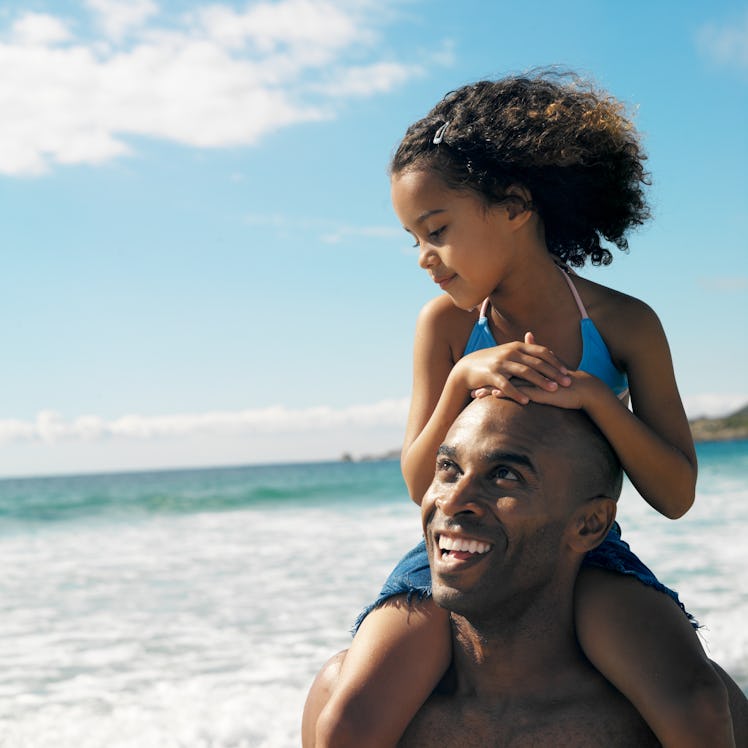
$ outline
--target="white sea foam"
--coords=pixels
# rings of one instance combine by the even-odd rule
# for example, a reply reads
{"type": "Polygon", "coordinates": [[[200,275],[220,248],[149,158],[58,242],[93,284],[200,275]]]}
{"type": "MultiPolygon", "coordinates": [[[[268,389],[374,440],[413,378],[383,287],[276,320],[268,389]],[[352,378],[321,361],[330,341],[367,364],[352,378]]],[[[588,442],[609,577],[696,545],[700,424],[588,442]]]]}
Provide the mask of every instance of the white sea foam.
{"type": "Polygon", "coordinates": [[[402,550],[418,538],[416,513],[404,504],[366,511],[366,516],[336,509],[271,509],[144,519],[138,523],[89,526],[60,525],[0,540],[0,662],[0,733],[3,746],[99,748],[190,746],[273,748],[298,745],[300,716],[305,695],[317,668],[331,654],[349,643],[347,631],[358,609],[369,599],[402,550]]]}
{"type": "Polygon", "coordinates": [[[735,678],[744,690],[748,690],[748,628],[745,623],[748,612],[748,579],[745,574],[748,558],[748,519],[744,511],[748,498],[748,485],[733,476],[707,475],[701,477],[697,499],[691,512],[676,522],[667,520],[646,505],[627,483],[620,505],[619,517],[624,529],[624,537],[631,545],[633,550],[654,570],[661,581],[677,590],[682,601],[703,626],[700,634],[707,652],[735,678]]]}

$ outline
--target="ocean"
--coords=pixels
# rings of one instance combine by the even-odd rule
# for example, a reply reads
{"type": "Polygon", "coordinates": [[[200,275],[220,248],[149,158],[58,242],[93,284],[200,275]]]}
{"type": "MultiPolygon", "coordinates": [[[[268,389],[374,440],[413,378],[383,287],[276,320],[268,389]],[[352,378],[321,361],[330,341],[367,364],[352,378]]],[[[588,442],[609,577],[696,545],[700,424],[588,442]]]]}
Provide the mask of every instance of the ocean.
{"type": "MultiPolygon", "coordinates": [[[[350,627],[359,609],[372,598],[398,557],[419,539],[418,510],[407,498],[397,462],[301,464],[0,481],[0,746],[7,748],[297,748],[302,707],[313,676],[327,657],[348,645],[350,627]]],[[[727,669],[744,690],[748,690],[748,512],[748,441],[698,445],[700,473],[696,506],[675,523],[658,516],[626,485],[618,510],[625,538],[703,623],[702,637],[710,655],[727,669]]]]}

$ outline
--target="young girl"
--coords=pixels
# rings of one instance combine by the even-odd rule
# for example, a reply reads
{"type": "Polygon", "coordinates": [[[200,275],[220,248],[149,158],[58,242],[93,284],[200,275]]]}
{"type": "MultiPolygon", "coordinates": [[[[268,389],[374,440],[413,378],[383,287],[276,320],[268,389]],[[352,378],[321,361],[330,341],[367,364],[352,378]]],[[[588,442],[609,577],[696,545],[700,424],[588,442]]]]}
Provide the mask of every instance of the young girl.
{"type": "MultiPolygon", "coordinates": [[[[396,213],[420,250],[419,263],[445,293],[425,305],[418,319],[415,339],[413,392],[402,457],[402,471],[412,499],[419,504],[433,477],[437,450],[454,418],[473,396],[495,396],[585,410],[611,443],[634,486],[650,505],[668,518],[680,518],[693,503],[697,469],[693,442],[676,385],[667,341],[655,313],[640,301],[574,275],[569,267],[611,262],[601,238],[626,249],[626,231],[649,218],[643,187],[648,183],[637,134],[619,102],[570,76],[541,73],[466,86],[448,95],[427,116],[410,127],[391,163],[392,200],[396,213]],[[633,412],[626,407],[629,390],[633,412]]],[[[578,641],[590,661],[634,704],[664,746],[734,746],[726,693],[675,593],[663,586],[629,549],[616,526],[599,549],[587,555],[577,583],[575,606],[578,641]]],[[[447,668],[451,657],[448,615],[431,602],[427,559],[422,545],[405,556],[359,628],[341,670],[339,684],[318,721],[316,746],[393,746],[447,668]]]]}

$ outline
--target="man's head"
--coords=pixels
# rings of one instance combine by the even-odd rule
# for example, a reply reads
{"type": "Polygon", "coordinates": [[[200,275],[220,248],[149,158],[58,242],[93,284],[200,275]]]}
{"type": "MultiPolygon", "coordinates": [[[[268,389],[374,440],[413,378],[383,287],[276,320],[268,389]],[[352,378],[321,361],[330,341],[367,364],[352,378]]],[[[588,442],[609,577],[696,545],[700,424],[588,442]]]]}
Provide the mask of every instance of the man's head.
{"type": "Polygon", "coordinates": [[[496,613],[521,610],[547,592],[570,596],[582,556],[603,540],[615,516],[615,500],[620,493],[622,470],[606,439],[583,413],[535,404],[522,406],[513,401],[488,397],[475,401],[460,415],[448,433],[438,455],[434,479],[422,502],[422,514],[432,573],[434,601],[472,621],[496,619],[496,613]]]}

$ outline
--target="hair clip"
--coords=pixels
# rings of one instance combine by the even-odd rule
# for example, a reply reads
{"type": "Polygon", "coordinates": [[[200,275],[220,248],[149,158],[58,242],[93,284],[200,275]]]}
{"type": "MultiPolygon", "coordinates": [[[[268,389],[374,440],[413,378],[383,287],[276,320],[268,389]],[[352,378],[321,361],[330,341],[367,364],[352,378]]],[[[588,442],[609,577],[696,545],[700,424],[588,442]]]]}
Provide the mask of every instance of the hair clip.
{"type": "Polygon", "coordinates": [[[443,141],[446,130],[450,123],[450,121],[446,121],[444,124],[439,127],[435,134],[433,138],[433,144],[438,145],[443,141]]]}

